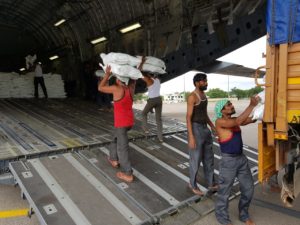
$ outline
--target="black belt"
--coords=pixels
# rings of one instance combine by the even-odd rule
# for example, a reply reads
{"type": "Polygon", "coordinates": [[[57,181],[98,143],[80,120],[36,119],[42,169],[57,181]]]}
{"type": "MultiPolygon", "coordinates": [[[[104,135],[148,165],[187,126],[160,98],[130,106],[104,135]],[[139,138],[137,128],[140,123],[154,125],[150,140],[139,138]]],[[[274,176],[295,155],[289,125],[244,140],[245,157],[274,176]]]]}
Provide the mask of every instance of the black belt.
{"type": "Polygon", "coordinates": [[[147,99],[154,99],[161,98],[161,96],[156,96],[158,97],[154,97],[150,98],[150,97],[147,99]]]}
{"type": "Polygon", "coordinates": [[[241,153],[234,154],[226,153],[221,153],[221,156],[228,157],[238,157],[242,155],[242,151],[241,153]]]}

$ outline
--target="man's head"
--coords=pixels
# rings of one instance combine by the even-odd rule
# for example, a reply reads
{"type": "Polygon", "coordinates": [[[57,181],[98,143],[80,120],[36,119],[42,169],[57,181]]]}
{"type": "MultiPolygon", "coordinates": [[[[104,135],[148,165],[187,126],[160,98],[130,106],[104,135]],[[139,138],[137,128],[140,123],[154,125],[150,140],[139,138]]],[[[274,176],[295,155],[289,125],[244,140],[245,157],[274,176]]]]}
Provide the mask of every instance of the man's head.
{"type": "Polygon", "coordinates": [[[149,78],[154,78],[154,79],[158,78],[158,75],[154,73],[148,72],[143,72],[143,75],[149,78]]]}
{"type": "Polygon", "coordinates": [[[115,84],[119,86],[126,86],[126,84],[122,81],[120,79],[116,78],[115,80],[115,84]]]}
{"type": "Polygon", "coordinates": [[[215,120],[222,117],[224,114],[224,116],[233,115],[235,113],[235,109],[232,103],[227,99],[222,99],[216,102],[214,112],[215,110],[215,116],[214,118],[215,120]]]}
{"type": "Polygon", "coordinates": [[[196,74],[195,75],[193,79],[194,86],[197,88],[199,88],[200,91],[203,91],[207,89],[207,75],[204,73],[200,72],[196,74]]]}

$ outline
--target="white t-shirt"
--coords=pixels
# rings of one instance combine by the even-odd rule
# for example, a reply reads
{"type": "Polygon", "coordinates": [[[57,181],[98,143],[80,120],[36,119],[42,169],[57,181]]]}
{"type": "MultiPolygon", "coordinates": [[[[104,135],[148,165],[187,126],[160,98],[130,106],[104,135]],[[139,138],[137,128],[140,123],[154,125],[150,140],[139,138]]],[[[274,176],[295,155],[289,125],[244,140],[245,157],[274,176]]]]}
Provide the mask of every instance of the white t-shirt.
{"type": "Polygon", "coordinates": [[[148,87],[148,97],[151,98],[155,98],[160,96],[160,89],[161,85],[159,79],[153,79],[153,81],[154,81],[152,85],[148,87]]]}
{"type": "Polygon", "coordinates": [[[41,66],[38,64],[37,63],[35,70],[35,77],[43,77],[43,74],[41,66]]]}

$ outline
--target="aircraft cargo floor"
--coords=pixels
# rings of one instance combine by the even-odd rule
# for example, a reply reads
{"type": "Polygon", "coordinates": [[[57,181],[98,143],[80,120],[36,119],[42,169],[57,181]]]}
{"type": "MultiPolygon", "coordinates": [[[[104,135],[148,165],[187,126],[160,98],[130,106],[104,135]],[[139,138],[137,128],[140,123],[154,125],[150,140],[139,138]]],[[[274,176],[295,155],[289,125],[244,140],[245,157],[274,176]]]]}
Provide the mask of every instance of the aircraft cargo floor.
{"type": "MultiPolygon", "coordinates": [[[[164,130],[164,142],[160,144],[155,135],[156,130],[154,116],[150,116],[149,124],[151,132],[149,136],[144,135],[141,128],[141,111],[135,111],[136,124],[129,133],[130,141],[130,147],[129,154],[135,177],[133,183],[122,183],[115,175],[118,170],[111,167],[107,160],[107,156],[113,132],[113,124],[112,113],[99,111],[95,105],[84,101],[60,100],[48,100],[16,99],[16,100],[0,100],[1,138],[1,158],[2,170],[6,170],[7,165],[21,189],[22,193],[37,216],[41,224],[165,224],[188,224],[201,217],[204,211],[213,211],[214,205],[207,202],[215,196],[208,192],[206,196],[201,198],[194,195],[188,187],[189,175],[189,167],[185,124],[171,119],[163,118],[164,130]],[[175,223],[171,218],[183,216],[175,223]]],[[[243,150],[247,156],[255,182],[257,182],[257,151],[245,145],[243,150]]],[[[220,156],[218,143],[214,142],[213,150],[215,155],[215,176],[218,176],[218,164],[220,156]]],[[[207,192],[207,187],[201,170],[198,175],[198,182],[201,189],[207,192]]],[[[234,183],[231,199],[239,194],[238,182],[234,183]]]]}

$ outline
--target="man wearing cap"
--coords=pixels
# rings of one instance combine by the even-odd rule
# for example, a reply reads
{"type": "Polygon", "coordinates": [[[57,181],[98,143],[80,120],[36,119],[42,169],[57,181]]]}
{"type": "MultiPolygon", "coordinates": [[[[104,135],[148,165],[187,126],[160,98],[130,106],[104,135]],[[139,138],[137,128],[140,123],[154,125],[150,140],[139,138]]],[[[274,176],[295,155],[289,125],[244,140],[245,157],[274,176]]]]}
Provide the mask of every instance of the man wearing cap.
{"type": "Polygon", "coordinates": [[[247,157],[243,153],[243,145],[240,127],[254,122],[250,116],[249,116],[253,109],[258,104],[258,100],[254,97],[252,97],[249,105],[239,117],[231,117],[235,113],[235,109],[231,102],[227,99],[223,99],[216,102],[215,109],[215,123],[220,145],[221,155],[222,156],[219,165],[219,187],[215,210],[216,217],[219,223],[228,225],[232,224],[228,213],[228,201],[232,187],[236,177],[239,181],[241,195],[239,203],[239,219],[248,225],[256,225],[249,217],[248,210],[253,194],[254,189],[253,180],[249,166],[247,157]]]}
{"type": "Polygon", "coordinates": [[[211,131],[209,130],[207,125],[209,125],[212,131],[215,133],[215,127],[209,118],[207,112],[207,98],[204,92],[207,88],[207,77],[205,73],[199,73],[194,76],[193,81],[195,89],[188,97],[187,102],[187,111],[186,118],[188,134],[188,142],[190,161],[189,159],[190,169],[190,182],[189,186],[194,194],[201,196],[205,194],[197,187],[197,177],[198,171],[201,161],[203,162],[203,167],[206,180],[208,186],[210,190],[214,191],[218,188],[214,183],[214,154],[212,148],[213,143],[212,138],[211,131]]]}

